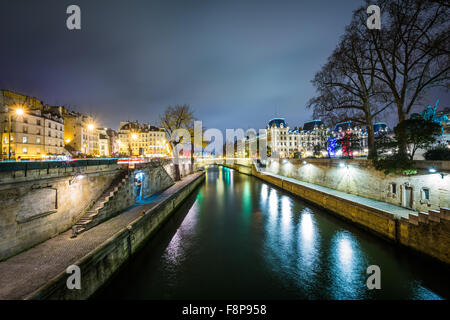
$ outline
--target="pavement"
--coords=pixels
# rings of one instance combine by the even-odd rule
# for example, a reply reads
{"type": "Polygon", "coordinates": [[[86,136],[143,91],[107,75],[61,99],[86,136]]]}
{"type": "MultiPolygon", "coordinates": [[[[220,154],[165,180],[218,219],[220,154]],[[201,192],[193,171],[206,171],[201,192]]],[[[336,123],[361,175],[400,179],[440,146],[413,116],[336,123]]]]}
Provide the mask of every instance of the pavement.
{"type": "Polygon", "coordinates": [[[404,218],[408,218],[409,214],[418,216],[417,212],[412,210],[387,203],[347,193],[333,189],[305,182],[296,179],[290,178],[280,175],[275,174],[265,171],[260,170],[260,173],[287,181],[315,190],[332,195],[333,196],[364,205],[368,207],[374,208],[378,210],[393,214],[395,216],[399,219],[402,217],[404,218]]]}
{"type": "Polygon", "coordinates": [[[146,199],[139,201],[135,204],[118,215],[85,232],[82,233],[75,238],[71,238],[72,232],[71,230],[65,232],[17,255],[12,257],[7,260],[0,263],[0,300],[12,300],[23,299],[61,273],[69,266],[88,254],[136,219],[139,218],[140,214],[143,210],[149,210],[163,200],[167,198],[197,178],[202,173],[195,173],[185,177],[167,189],[146,199]]]}

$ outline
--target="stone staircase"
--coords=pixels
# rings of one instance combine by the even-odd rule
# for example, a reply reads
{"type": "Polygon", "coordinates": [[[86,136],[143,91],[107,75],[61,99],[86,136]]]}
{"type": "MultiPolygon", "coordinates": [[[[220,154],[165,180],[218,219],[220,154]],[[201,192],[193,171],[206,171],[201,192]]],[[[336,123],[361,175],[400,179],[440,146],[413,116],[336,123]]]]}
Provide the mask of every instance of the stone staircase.
{"type": "Polygon", "coordinates": [[[408,223],[418,226],[416,225],[423,224],[428,224],[431,222],[439,223],[442,220],[450,220],[450,208],[440,208],[440,210],[429,210],[429,212],[428,213],[424,212],[420,212],[419,211],[417,215],[410,214],[408,218],[402,218],[402,220],[406,220],[408,223]]]}
{"type": "Polygon", "coordinates": [[[98,224],[93,223],[99,212],[104,206],[106,202],[113,198],[123,184],[124,184],[128,177],[127,171],[123,171],[113,180],[111,184],[98,198],[95,202],[88,210],[79,220],[72,228],[72,238],[75,238],[78,234],[91,228],[98,224]]]}

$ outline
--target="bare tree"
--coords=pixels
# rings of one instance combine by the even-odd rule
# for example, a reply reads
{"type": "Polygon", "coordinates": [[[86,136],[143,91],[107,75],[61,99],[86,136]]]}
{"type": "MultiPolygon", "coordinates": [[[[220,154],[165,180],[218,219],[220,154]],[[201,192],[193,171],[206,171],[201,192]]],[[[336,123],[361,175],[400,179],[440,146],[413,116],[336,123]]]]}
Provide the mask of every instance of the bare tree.
{"type": "Polygon", "coordinates": [[[367,127],[368,137],[369,158],[376,158],[376,152],[373,125],[374,119],[387,109],[390,103],[384,103],[380,97],[384,97],[386,90],[385,84],[375,77],[375,69],[377,65],[377,58],[367,46],[371,45],[361,37],[357,27],[358,21],[353,20],[346,30],[337,47],[329,58],[327,62],[317,74],[312,82],[319,94],[308,102],[308,107],[313,108],[315,118],[320,118],[329,124],[335,124],[339,122],[348,121],[367,127]]]}
{"type": "MultiPolygon", "coordinates": [[[[439,86],[449,87],[450,67],[450,22],[449,18],[450,12],[448,2],[442,1],[416,0],[381,0],[377,2],[381,9],[382,17],[381,30],[370,30],[366,29],[365,34],[366,39],[378,60],[375,77],[387,85],[389,89],[388,99],[395,104],[399,123],[404,121],[415,105],[423,104],[422,99],[429,88],[439,86]]],[[[356,11],[354,17],[362,23],[366,18],[365,7],[356,11]]],[[[400,149],[406,150],[404,143],[400,149]]]]}
{"type": "MultiPolygon", "coordinates": [[[[165,111],[160,117],[160,125],[165,131],[174,160],[174,172],[175,180],[177,181],[181,179],[179,164],[179,152],[178,148],[180,144],[188,143],[192,146],[191,141],[187,141],[187,135],[191,136],[194,129],[194,121],[195,119],[192,111],[189,105],[182,105],[168,106],[165,111]],[[186,134],[181,133],[184,129],[186,134]]],[[[192,147],[191,148],[191,154],[192,152],[192,147]]]]}

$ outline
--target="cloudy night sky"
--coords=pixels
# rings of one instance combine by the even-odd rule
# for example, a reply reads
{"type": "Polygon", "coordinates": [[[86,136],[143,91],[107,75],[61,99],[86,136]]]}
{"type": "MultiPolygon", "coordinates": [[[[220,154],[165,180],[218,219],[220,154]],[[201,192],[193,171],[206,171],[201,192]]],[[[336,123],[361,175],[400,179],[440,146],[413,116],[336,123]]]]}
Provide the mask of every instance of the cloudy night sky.
{"type": "MultiPolygon", "coordinates": [[[[136,120],[157,124],[158,115],[169,105],[186,103],[192,106],[197,117],[209,128],[261,128],[275,115],[285,117],[291,128],[311,119],[312,112],[304,107],[315,92],[310,81],[332,52],[356,8],[362,4],[362,0],[330,1],[278,1],[250,0],[231,1],[205,0],[123,1],[1,0],[0,5],[0,88],[34,96],[51,105],[65,105],[76,111],[92,113],[100,126],[117,128],[120,120],[136,120]],[[82,14],[82,31],[69,31],[66,27],[66,7],[71,4],[80,5],[82,14]]],[[[449,94],[434,91],[430,96],[429,104],[434,104],[436,98],[440,98],[442,107],[450,105],[449,94]]]]}

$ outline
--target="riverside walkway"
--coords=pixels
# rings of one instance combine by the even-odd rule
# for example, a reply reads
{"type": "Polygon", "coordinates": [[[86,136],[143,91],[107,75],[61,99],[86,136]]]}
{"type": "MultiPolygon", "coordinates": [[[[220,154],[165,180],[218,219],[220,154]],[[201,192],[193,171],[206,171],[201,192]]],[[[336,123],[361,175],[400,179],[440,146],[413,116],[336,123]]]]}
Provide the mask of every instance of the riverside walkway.
{"type": "Polygon", "coordinates": [[[68,267],[88,254],[138,218],[143,211],[151,215],[151,209],[155,206],[195,180],[201,173],[195,173],[185,177],[167,189],[161,192],[135,204],[118,215],[79,235],[75,238],[71,238],[72,230],[67,231],[0,263],[0,300],[9,300],[26,299],[35,291],[56,277],[68,267]]]}
{"type": "Polygon", "coordinates": [[[271,173],[263,170],[259,170],[260,174],[271,176],[276,178],[294,183],[310,189],[319,191],[340,198],[353,202],[382,211],[393,214],[397,219],[404,218],[408,219],[409,215],[416,215],[417,217],[417,212],[412,210],[384,202],[371,199],[347,193],[333,189],[301,181],[293,178],[289,178],[284,176],[271,173]]]}

